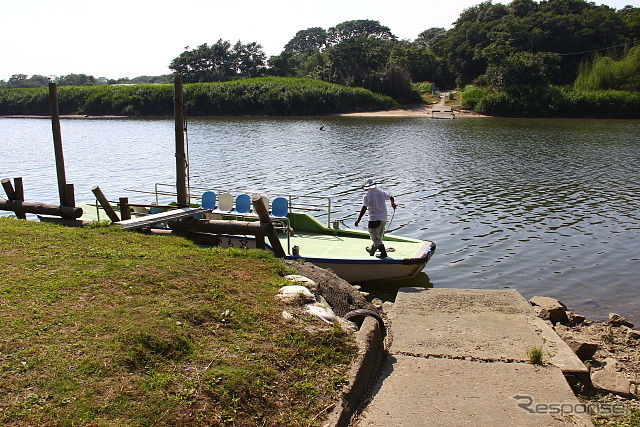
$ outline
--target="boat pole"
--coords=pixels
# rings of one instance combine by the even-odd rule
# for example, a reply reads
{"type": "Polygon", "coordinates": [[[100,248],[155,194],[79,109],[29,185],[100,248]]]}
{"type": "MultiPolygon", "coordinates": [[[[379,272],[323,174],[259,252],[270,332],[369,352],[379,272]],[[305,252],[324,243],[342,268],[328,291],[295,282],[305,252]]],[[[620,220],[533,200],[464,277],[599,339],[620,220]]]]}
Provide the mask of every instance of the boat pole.
{"type": "Polygon", "coordinates": [[[178,207],[188,207],[188,200],[186,180],[186,158],[185,149],[184,126],[184,115],[183,92],[182,78],[178,76],[174,80],[174,106],[175,128],[175,134],[176,150],[175,154],[176,160],[176,179],[177,203],[178,207]]]}

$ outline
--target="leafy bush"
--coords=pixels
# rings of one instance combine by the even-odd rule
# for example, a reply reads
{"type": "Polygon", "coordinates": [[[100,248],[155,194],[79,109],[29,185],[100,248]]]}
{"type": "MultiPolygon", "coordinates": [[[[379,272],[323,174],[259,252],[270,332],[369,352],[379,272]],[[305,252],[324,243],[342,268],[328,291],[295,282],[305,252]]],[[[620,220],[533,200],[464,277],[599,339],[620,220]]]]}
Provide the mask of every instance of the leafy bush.
{"type": "Polygon", "coordinates": [[[629,50],[628,54],[621,61],[616,61],[609,57],[599,57],[591,62],[582,64],[580,68],[578,76],[574,84],[574,89],[591,91],[596,90],[618,89],[623,90],[636,91],[640,90],[640,45],[629,50]]]}
{"type": "Polygon", "coordinates": [[[480,100],[475,110],[483,114],[498,116],[515,117],[563,117],[586,118],[640,118],[640,93],[610,90],[606,91],[577,91],[555,87],[540,87],[535,89],[524,87],[510,87],[503,91],[489,94],[480,100]]]}
{"type": "MultiPolygon", "coordinates": [[[[184,86],[184,101],[189,115],[314,115],[399,108],[398,103],[391,98],[360,88],[353,88],[312,79],[272,77],[240,80],[228,82],[188,84],[184,86]]],[[[173,114],[173,85],[146,85],[112,86],[102,85],[91,87],[70,86],[58,88],[59,114],[115,115],[134,116],[168,116],[173,114]]],[[[0,115],[49,115],[49,97],[47,88],[32,89],[10,89],[0,90],[0,115]]]]}
{"type": "Polygon", "coordinates": [[[464,89],[462,95],[461,104],[464,109],[474,110],[478,104],[488,93],[487,89],[472,85],[467,85],[464,89]]]}

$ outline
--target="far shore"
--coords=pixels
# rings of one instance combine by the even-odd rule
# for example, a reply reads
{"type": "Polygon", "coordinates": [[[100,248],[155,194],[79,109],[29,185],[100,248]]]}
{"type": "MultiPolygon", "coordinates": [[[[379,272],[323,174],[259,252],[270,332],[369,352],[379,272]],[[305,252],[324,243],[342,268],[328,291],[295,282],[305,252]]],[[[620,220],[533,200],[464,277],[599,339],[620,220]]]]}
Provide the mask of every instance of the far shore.
{"type": "MultiPolygon", "coordinates": [[[[433,105],[419,105],[403,109],[367,112],[347,113],[335,114],[339,116],[353,116],[376,117],[432,117],[433,111],[433,105]]],[[[471,117],[491,117],[477,113],[467,110],[453,110],[454,118],[471,117]]]]}
{"type": "MultiPolygon", "coordinates": [[[[418,106],[405,109],[401,109],[377,111],[348,113],[340,113],[332,114],[333,116],[372,117],[432,117],[432,106],[418,106]]],[[[166,118],[171,116],[129,116],[107,115],[79,115],[60,115],[60,118],[67,119],[117,119],[138,118],[142,117],[147,118],[153,117],[162,118],[166,118]]],[[[492,117],[466,110],[454,110],[453,113],[454,118],[479,117],[477,118],[492,117]]],[[[51,116],[45,115],[0,115],[0,118],[40,118],[47,119],[51,116]]]]}
{"type": "MultiPolygon", "coordinates": [[[[427,117],[431,118],[433,114],[434,105],[417,105],[402,109],[362,112],[346,113],[339,113],[331,114],[332,116],[375,117],[427,117]]],[[[71,115],[60,115],[60,118],[71,119],[118,119],[144,117],[146,118],[155,117],[162,118],[170,116],[129,116],[107,115],[93,115],[73,114],[71,115]]],[[[479,117],[477,118],[491,117],[468,110],[452,110],[453,118],[479,117]]],[[[0,118],[51,118],[47,115],[0,115],[0,118]]],[[[442,103],[435,105],[442,107],[442,103]]]]}

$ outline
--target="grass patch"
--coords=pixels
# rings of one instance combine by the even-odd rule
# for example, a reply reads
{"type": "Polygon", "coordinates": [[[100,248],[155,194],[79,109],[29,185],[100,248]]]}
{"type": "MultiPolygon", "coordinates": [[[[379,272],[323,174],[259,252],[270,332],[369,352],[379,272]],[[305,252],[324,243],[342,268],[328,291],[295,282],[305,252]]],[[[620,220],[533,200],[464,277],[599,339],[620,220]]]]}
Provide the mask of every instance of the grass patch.
{"type": "Polygon", "coordinates": [[[184,426],[207,425],[315,425],[314,417],[335,400],[355,350],[351,339],[337,328],[320,325],[310,318],[293,322],[282,320],[281,307],[274,296],[282,282],[283,265],[264,251],[246,250],[201,249],[187,240],[173,237],[149,236],[108,228],[77,229],[0,217],[0,268],[3,272],[0,284],[0,425],[184,426]]]}
{"type": "Polygon", "coordinates": [[[542,365],[543,363],[543,348],[541,347],[533,347],[529,349],[528,348],[527,354],[529,363],[531,364],[538,365],[542,365]]]}

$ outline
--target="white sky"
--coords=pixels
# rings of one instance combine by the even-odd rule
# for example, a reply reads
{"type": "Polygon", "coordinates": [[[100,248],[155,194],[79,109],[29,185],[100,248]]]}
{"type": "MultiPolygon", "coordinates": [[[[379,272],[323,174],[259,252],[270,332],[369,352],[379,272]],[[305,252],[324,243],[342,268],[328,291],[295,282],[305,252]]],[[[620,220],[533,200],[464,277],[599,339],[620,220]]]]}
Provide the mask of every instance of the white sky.
{"type": "MultiPolygon", "coordinates": [[[[327,29],[344,21],[362,19],[378,20],[401,39],[415,39],[421,31],[434,27],[450,28],[463,10],[479,3],[483,0],[329,0],[306,2],[291,0],[183,0],[172,2],[160,0],[111,0],[98,2],[94,0],[36,0],[22,1],[8,0],[0,8],[0,80],[7,80],[14,74],[66,75],[72,73],[114,78],[169,74],[168,64],[188,46],[192,48],[204,43],[213,44],[219,39],[245,43],[258,42],[268,56],[279,54],[290,39],[300,30],[316,27],[327,29]]],[[[600,0],[593,3],[609,5],[617,10],[628,4],[640,8],[640,0],[600,0]]],[[[494,3],[509,3],[509,0],[494,1],[494,3]]]]}

